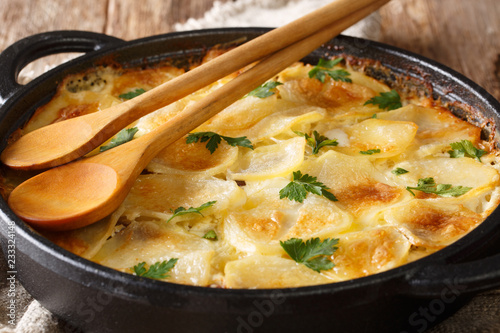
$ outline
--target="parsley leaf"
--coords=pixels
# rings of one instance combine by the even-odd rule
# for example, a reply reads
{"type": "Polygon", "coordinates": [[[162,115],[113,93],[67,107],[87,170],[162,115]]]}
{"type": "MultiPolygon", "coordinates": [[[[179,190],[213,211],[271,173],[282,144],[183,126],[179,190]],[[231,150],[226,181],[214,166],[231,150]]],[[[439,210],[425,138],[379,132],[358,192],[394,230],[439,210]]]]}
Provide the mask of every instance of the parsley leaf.
{"type": "Polygon", "coordinates": [[[467,140],[463,140],[459,142],[451,143],[450,145],[453,150],[448,151],[451,158],[455,158],[466,157],[474,158],[481,162],[480,157],[487,153],[485,151],[477,148],[473,145],[471,141],[467,140]]]}
{"type": "Polygon", "coordinates": [[[408,173],[410,172],[402,168],[400,168],[399,167],[395,169],[390,172],[393,173],[393,174],[398,176],[404,174],[408,173]]]}
{"type": "Polygon", "coordinates": [[[249,93],[248,92],[248,96],[252,96],[260,98],[265,98],[271,96],[275,94],[275,91],[273,91],[277,86],[282,85],[282,83],[277,81],[269,81],[255,89],[249,93]]]}
{"type": "Polygon", "coordinates": [[[322,195],[328,199],[332,201],[338,201],[337,198],[330,192],[326,190],[330,189],[322,183],[317,181],[317,178],[306,174],[302,175],[301,171],[293,172],[293,181],[280,190],[280,199],[286,198],[297,201],[302,203],[306,197],[308,192],[318,195],[322,195]]]}
{"type": "Polygon", "coordinates": [[[402,107],[401,98],[397,91],[393,89],[389,92],[382,92],[377,96],[373,97],[363,104],[366,105],[370,104],[377,105],[381,109],[389,110],[388,111],[397,109],[402,107]]]}
{"type": "Polygon", "coordinates": [[[204,236],[203,237],[203,238],[211,240],[215,240],[214,241],[218,239],[217,235],[214,230],[208,230],[210,231],[206,232],[204,236]]]}
{"type": "Polygon", "coordinates": [[[350,76],[350,73],[343,69],[331,70],[332,68],[343,60],[343,58],[338,58],[334,60],[327,60],[320,58],[317,65],[311,70],[310,70],[308,74],[309,78],[313,78],[317,79],[321,82],[324,83],[327,74],[329,76],[335,81],[352,82],[352,80],[346,76],[350,76]]]}
{"type": "Polygon", "coordinates": [[[280,244],[287,254],[298,263],[303,264],[309,268],[319,273],[322,270],[327,270],[331,269],[336,265],[326,257],[331,255],[338,249],[337,245],[340,239],[330,239],[328,238],[322,241],[318,238],[313,238],[308,240],[304,243],[302,239],[292,238],[284,242],[280,240],[280,244]]]}
{"type": "Polygon", "coordinates": [[[216,203],[216,201],[209,201],[196,208],[192,207],[191,207],[187,209],[183,207],[179,207],[177,208],[173,211],[173,215],[167,220],[167,223],[174,218],[178,216],[184,215],[192,213],[195,213],[200,215],[203,216],[201,212],[202,210],[210,207],[216,203]]]}
{"type": "Polygon", "coordinates": [[[117,135],[112,139],[111,140],[108,145],[102,146],[100,148],[100,152],[103,152],[110,149],[125,143],[132,140],[135,134],[139,129],[137,127],[133,127],[133,128],[124,129],[117,133],[117,135]]]}
{"type": "Polygon", "coordinates": [[[124,99],[126,100],[131,99],[140,95],[146,92],[144,89],[140,88],[133,90],[127,93],[122,94],[118,96],[119,98],[124,99]]]}
{"type": "Polygon", "coordinates": [[[327,146],[337,146],[338,144],[337,140],[333,139],[333,140],[328,139],[326,136],[320,135],[316,130],[312,132],[314,137],[309,136],[308,134],[297,131],[294,131],[297,135],[302,136],[306,139],[307,144],[313,148],[312,155],[318,154],[318,153],[321,148],[327,146]]]}
{"type": "Polygon", "coordinates": [[[196,132],[194,133],[190,133],[187,138],[186,141],[187,144],[191,143],[195,143],[199,141],[202,143],[207,141],[206,147],[212,154],[214,153],[221,141],[223,138],[229,145],[234,146],[240,146],[249,148],[253,149],[252,143],[245,137],[247,136],[235,138],[220,135],[216,133],[212,132],[196,132]]]}
{"type": "Polygon", "coordinates": [[[431,177],[423,178],[419,179],[416,187],[405,187],[411,194],[415,196],[414,192],[411,190],[418,190],[427,193],[435,194],[444,197],[457,197],[462,195],[466,193],[473,188],[469,187],[459,186],[453,186],[450,184],[436,184],[434,179],[431,177]]]}
{"type": "Polygon", "coordinates": [[[146,262],[142,262],[132,268],[136,275],[148,278],[157,279],[164,279],[170,277],[167,274],[175,265],[179,258],[173,258],[168,261],[157,262],[149,267],[147,270],[145,267],[146,262]]]}
{"type": "Polygon", "coordinates": [[[381,150],[379,149],[370,149],[366,151],[360,151],[360,154],[368,155],[372,155],[377,153],[381,153],[381,150]]]}

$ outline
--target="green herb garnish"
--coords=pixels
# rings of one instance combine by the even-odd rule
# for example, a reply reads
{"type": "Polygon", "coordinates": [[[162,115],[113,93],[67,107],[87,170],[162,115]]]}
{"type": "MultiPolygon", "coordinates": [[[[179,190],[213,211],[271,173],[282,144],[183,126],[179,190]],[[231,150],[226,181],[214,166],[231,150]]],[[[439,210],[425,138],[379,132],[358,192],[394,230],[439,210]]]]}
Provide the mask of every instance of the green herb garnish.
{"type": "Polygon", "coordinates": [[[431,177],[426,178],[418,179],[418,183],[416,187],[405,187],[411,194],[415,196],[414,192],[411,190],[418,190],[427,193],[435,194],[444,197],[457,197],[462,195],[466,193],[473,188],[469,187],[459,186],[453,186],[450,184],[436,184],[434,179],[431,177]]]}
{"type": "Polygon", "coordinates": [[[298,135],[303,136],[306,140],[307,144],[313,148],[312,155],[318,154],[318,153],[321,148],[327,146],[337,146],[338,144],[337,140],[333,139],[331,140],[326,137],[327,136],[320,135],[317,131],[313,131],[313,135],[314,137],[309,136],[308,134],[297,131],[293,131],[298,135]]]}
{"type": "Polygon", "coordinates": [[[344,58],[338,58],[334,60],[327,60],[320,58],[317,65],[311,70],[310,70],[308,74],[309,78],[313,78],[317,79],[321,82],[324,83],[327,74],[329,76],[335,81],[352,82],[352,81],[349,77],[350,73],[343,69],[332,70],[333,67],[341,62],[344,58]]]}
{"type": "Polygon", "coordinates": [[[485,151],[477,148],[473,145],[471,141],[467,140],[463,140],[459,142],[451,143],[450,145],[453,150],[448,151],[451,158],[455,158],[466,157],[474,158],[481,162],[480,157],[487,153],[485,151]]]}
{"type": "Polygon", "coordinates": [[[220,135],[213,132],[196,132],[194,133],[190,133],[187,138],[186,141],[187,144],[191,143],[195,143],[199,141],[202,143],[207,141],[206,148],[213,154],[223,138],[230,146],[240,146],[249,148],[253,149],[251,142],[245,137],[247,136],[235,138],[220,135]]]}
{"type": "Polygon", "coordinates": [[[367,155],[372,155],[377,153],[381,153],[381,150],[379,149],[370,149],[366,151],[360,151],[360,154],[367,155]]]}
{"type": "Polygon", "coordinates": [[[214,230],[209,230],[211,231],[206,232],[204,236],[202,237],[209,240],[214,240],[214,241],[218,239],[217,235],[214,230]]]}
{"type": "Polygon", "coordinates": [[[170,277],[167,274],[175,265],[179,258],[173,258],[168,261],[157,262],[149,267],[147,270],[145,267],[146,262],[142,262],[137,265],[135,265],[132,269],[136,275],[148,278],[157,279],[164,279],[170,277]]]}
{"type": "Polygon", "coordinates": [[[397,91],[393,89],[389,92],[381,92],[379,95],[372,98],[363,104],[366,105],[371,104],[376,105],[381,109],[384,109],[389,111],[392,110],[397,109],[402,107],[401,98],[397,91]]]}
{"type": "Polygon", "coordinates": [[[326,239],[322,241],[318,238],[313,238],[308,240],[304,243],[302,239],[292,238],[286,241],[280,241],[281,246],[290,257],[298,263],[303,264],[314,271],[319,272],[322,270],[327,270],[331,269],[336,265],[327,257],[334,253],[338,249],[337,245],[340,239],[326,239]]]}
{"type": "Polygon", "coordinates": [[[249,93],[248,92],[248,96],[252,96],[260,98],[265,98],[271,96],[275,94],[275,91],[274,91],[277,86],[282,85],[282,83],[277,81],[269,81],[255,89],[249,93]]]}
{"type": "Polygon", "coordinates": [[[137,127],[133,127],[133,128],[124,129],[117,133],[117,135],[110,141],[108,145],[100,147],[100,152],[102,152],[123,144],[129,141],[131,141],[139,129],[137,127]]]}
{"type": "Polygon", "coordinates": [[[126,100],[131,99],[140,95],[146,92],[144,89],[140,88],[139,88],[132,91],[119,95],[119,98],[124,99],[126,100]]]}
{"type": "Polygon", "coordinates": [[[179,207],[174,210],[170,210],[174,213],[173,214],[167,221],[167,223],[174,218],[178,216],[184,215],[192,213],[195,213],[200,215],[203,216],[201,212],[202,210],[210,207],[216,203],[216,201],[210,201],[205,203],[198,207],[191,207],[187,209],[183,207],[179,207]]]}
{"type": "Polygon", "coordinates": [[[410,172],[402,168],[400,168],[399,167],[395,169],[390,172],[393,173],[393,174],[398,176],[404,174],[408,173],[410,172]]]}
{"type": "Polygon", "coordinates": [[[326,190],[330,189],[322,183],[317,181],[317,178],[306,174],[302,175],[301,171],[293,172],[293,181],[280,190],[280,199],[286,198],[297,201],[302,203],[306,197],[308,192],[318,195],[323,196],[332,201],[338,201],[337,198],[330,192],[326,190]]]}

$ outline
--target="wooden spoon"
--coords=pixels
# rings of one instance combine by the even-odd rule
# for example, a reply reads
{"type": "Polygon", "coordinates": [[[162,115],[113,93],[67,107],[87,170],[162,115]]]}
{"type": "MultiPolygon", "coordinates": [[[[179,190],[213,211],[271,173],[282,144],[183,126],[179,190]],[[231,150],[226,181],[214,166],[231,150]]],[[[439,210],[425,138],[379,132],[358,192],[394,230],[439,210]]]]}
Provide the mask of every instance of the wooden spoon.
{"type": "Polygon", "coordinates": [[[8,200],[9,206],[19,217],[37,227],[55,230],[66,230],[78,228],[95,222],[113,212],[125,198],[137,177],[156,154],[166,146],[177,140],[253,89],[312,51],[328,40],[381,6],[387,0],[378,0],[320,31],[265,58],[255,66],[240,75],[159,127],[155,130],[134,140],[100,154],[49,170],[26,181],[13,190],[8,200]]]}
{"type": "Polygon", "coordinates": [[[84,155],[100,145],[120,130],[142,116],[169,104],[205,86],[252,63],[293,43],[302,39],[357,10],[377,1],[373,0],[336,0],[330,4],[284,26],[273,30],[222,55],[204,64],[133,99],[102,111],[93,113],[50,125],[26,134],[5,149],[0,156],[0,160],[6,165],[12,168],[26,170],[33,169],[44,169],[66,163],[84,155]]]}

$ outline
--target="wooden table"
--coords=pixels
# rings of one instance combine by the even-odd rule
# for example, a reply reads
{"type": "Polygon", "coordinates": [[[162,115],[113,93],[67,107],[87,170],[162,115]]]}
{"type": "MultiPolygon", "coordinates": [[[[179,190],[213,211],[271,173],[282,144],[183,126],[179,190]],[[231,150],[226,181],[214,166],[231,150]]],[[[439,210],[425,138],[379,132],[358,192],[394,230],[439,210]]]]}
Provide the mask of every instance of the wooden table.
{"type": "MultiPolygon", "coordinates": [[[[443,63],[467,76],[482,86],[500,100],[500,0],[394,0],[381,10],[382,33],[380,41],[418,53],[443,63]]],[[[128,40],[172,31],[175,23],[184,21],[190,17],[201,17],[206,10],[210,9],[214,0],[111,0],[107,1],[95,0],[78,1],[74,0],[51,0],[47,1],[27,0],[0,0],[0,21],[2,25],[0,32],[0,51],[22,37],[49,30],[70,29],[86,30],[104,33],[128,40]]]]}
{"type": "MultiPolygon", "coordinates": [[[[394,0],[380,10],[382,31],[379,41],[418,53],[444,64],[464,74],[482,86],[494,96],[500,100],[500,0],[394,0]]],[[[0,0],[0,18],[2,25],[0,32],[0,51],[20,38],[43,31],[72,29],[93,31],[104,33],[128,40],[172,31],[175,23],[184,21],[190,17],[201,17],[206,10],[210,9],[214,0],[110,0],[106,1],[94,0],[77,1],[73,0],[0,0]]],[[[467,306],[454,316],[431,331],[433,332],[469,332],[500,331],[500,292],[493,291],[478,296],[467,306]]],[[[52,56],[40,60],[30,65],[28,69],[40,74],[48,63],[58,62],[61,58],[52,56]]]]}

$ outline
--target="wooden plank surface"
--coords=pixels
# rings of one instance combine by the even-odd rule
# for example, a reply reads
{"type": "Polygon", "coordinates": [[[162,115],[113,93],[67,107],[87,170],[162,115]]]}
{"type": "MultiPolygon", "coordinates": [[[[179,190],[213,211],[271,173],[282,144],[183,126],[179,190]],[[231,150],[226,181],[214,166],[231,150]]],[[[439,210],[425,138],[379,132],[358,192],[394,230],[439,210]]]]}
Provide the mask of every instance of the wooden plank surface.
{"type": "Polygon", "coordinates": [[[428,57],[446,65],[460,72],[482,86],[499,100],[500,98],[500,0],[400,0],[391,2],[382,9],[382,32],[381,41],[428,57]]]}
{"type": "MultiPolygon", "coordinates": [[[[379,41],[424,55],[463,73],[500,99],[500,0],[393,0],[380,11],[381,35],[379,41]]],[[[51,0],[46,1],[32,0],[0,0],[0,51],[19,39],[36,33],[53,30],[84,30],[104,33],[128,40],[172,31],[175,23],[184,21],[191,17],[200,18],[212,5],[214,0],[51,0]]],[[[500,302],[500,291],[491,291],[478,296],[467,306],[454,316],[431,331],[433,332],[499,332],[500,302]]],[[[26,71],[33,75],[43,72],[47,66],[63,61],[68,56],[61,55],[47,57],[29,65],[26,71]]]]}
{"type": "MultiPolygon", "coordinates": [[[[382,31],[380,41],[418,53],[445,64],[469,77],[500,99],[500,24],[498,19],[500,14],[500,0],[394,0],[381,10],[381,21],[382,31]]],[[[184,21],[191,17],[201,17],[212,5],[215,0],[143,0],[139,1],[125,0],[89,0],[83,1],[67,0],[40,1],[32,0],[2,0],[0,8],[0,19],[3,23],[0,32],[0,51],[22,37],[49,30],[74,29],[101,32],[128,40],[172,31],[175,23],[184,21]]],[[[54,63],[54,57],[40,61],[31,68],[38,72],[42,71],[46,63],[54,63]]]]}

